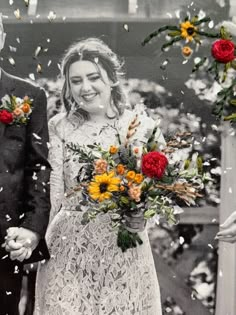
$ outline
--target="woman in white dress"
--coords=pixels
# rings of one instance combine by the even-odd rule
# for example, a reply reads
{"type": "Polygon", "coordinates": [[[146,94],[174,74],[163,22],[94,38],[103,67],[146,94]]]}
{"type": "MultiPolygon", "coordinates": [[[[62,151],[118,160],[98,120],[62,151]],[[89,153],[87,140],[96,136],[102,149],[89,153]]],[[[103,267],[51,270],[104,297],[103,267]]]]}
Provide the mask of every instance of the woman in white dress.
{"type": "MultiPolygon", "coordinates": [[[[78,200],[66,198],[66,193],[77,184],[76,179],[82,166],[68,148],[67,144],[91,145],[96,142],[107,148],[117,143],[115,125],[119,130],[120,134],[125,137],[129,123],[133,120],[135,113],[124,109],[124,96],[119,81],[119,71],[121,71],[121,64],[117,57],[103,41],[95,38],[90,38],[81,41],[70,47],[62,62],[62,72],[65,80],[62,92],[62,97],[66,111],[55,116],[49,121],[50,139],[50,162],[52,167],[51,180],[51,199],[52,207],[49,226],[46,237],[51,256],[50,260],[40,266],[37,274],[35,315],[162,315],[159,287],[148,237],[143,218],[132,218],[126,222],[132,232],[139,232],[144,244],[123,253],[117,245],[117,233],[111,226],[111,221],[108,214],[99,215],[96,219],[85,225],[81,223],[83,212],[77,210],[78,200]]],[[[141,123],[136,133],[136,143],[143,140],[147,130],[154,128],[154,121],[146,116],[139,116],[141,123]]]]}

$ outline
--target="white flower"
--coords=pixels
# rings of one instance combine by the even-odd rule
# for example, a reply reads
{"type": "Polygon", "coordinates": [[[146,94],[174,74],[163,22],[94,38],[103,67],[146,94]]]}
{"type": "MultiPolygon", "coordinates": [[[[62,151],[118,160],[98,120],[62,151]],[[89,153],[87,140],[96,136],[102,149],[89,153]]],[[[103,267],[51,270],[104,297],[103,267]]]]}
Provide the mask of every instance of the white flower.
{"type": "Polygon", "coordinates": [[[22,99],[18,97],[16,97],[15,102],[16,100],[16,104],[18,107],[23,103],[23,99],[22,99]]]}
{"type": "Polygon", "coordinates": [[[11,103],[11,100],[9,95],[4,95],[6,96],[2,97],[1,101],[3,106],[7,106],[8,103],[11,103]]]}

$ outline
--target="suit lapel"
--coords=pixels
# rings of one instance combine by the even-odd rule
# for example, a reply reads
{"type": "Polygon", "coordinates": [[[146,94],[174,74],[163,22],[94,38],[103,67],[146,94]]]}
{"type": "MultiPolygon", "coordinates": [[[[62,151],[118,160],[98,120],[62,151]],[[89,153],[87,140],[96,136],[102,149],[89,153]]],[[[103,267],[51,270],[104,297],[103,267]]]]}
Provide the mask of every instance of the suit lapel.
{"type": "MultiPolygon", "coordinates": [[[[6,73],[6,72],[1,69],[0,89],[0,103],[3,96],[8,95],[14,94],[15,86],[14,87],[14,82],[13,78],[9,77],[11,76],[6,73]]],[[[0,142],[4,134],[4,133],[6,125],[0,122],[0,142]]]]}

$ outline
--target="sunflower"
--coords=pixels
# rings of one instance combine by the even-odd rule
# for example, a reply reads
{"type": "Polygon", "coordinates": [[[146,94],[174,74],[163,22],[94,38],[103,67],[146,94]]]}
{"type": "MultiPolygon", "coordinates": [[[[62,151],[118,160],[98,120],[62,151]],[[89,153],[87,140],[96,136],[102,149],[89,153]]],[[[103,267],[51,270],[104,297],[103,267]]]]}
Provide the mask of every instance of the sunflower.
{"type": "Polygon", "coordinates": [[[93,181],[89,184],[88,189],[89,194],[91,198],[100,202],[104,201],[106,199],[110,199],[112,196],[112,192],[119,191],[120,178],[114,176],[115,174],[113,171],[111,172],[100,175],[95,176],[93,181]]]}
{"type": "Polygon", "coordinates": [[[190,41],[192,41],[194,37],[196,34],[197,27],[196,27],[189,21],[185,21],[187,22],[184,22],[180,24],[181,32],[181,37],[185,38],[190,41]]]}

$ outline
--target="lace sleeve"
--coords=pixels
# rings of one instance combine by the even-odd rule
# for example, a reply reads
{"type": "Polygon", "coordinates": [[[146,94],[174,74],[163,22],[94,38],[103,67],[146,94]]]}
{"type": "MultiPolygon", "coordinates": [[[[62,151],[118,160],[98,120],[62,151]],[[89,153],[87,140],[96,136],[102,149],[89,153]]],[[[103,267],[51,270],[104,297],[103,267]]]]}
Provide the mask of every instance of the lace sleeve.
{"type": "Polygon", "coordinates": [[[58,120],[56,116],[60,116],[58,115],[54,116],[49,122],[49,134],[50,140],[49,157],[49,161],[51,165],[52,169],[50,179],[50,192],[51,206],[50,217],[49,221],[50,223],[60,209],[62,201],[64,195],[63,162],[63,141],[59,134],[57,126],[58,124],[58,120]]]}

